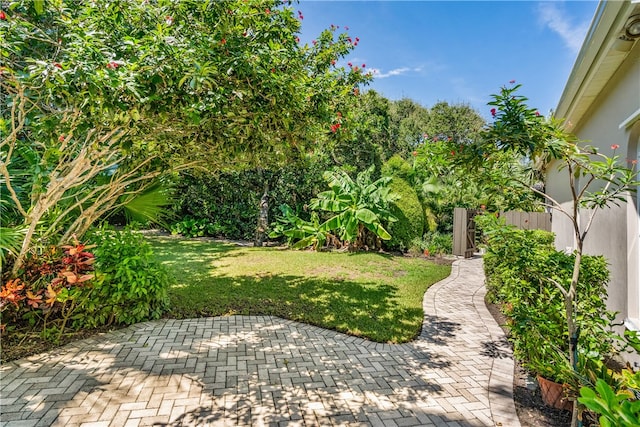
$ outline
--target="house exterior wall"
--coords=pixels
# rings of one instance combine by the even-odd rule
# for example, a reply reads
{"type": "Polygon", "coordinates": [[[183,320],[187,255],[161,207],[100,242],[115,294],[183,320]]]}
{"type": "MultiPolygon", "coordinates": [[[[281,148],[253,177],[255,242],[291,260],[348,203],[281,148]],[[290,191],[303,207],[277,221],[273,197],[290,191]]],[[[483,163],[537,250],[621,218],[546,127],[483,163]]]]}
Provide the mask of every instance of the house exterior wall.
{"type": "MultiPolygon", "coordinates": [[[[626,204],[611,207],[598,212],[590,232],[585,241],[585,253],[603,255],[608,260],[611,275],[608,304],[609,309],[620,312],[618,317],[619,321],[627,320],[627,326],[635,329],[640,327],[640,281],[639,224],[638,203],[635,195],[628,195],[626,204]]],[[[598,147],[603,154],[613,155],[612,145],[616,143],[619,147],[615,152],[623,163],[638,159],[638,136],[640,132],[640,121],[636,120],[620,126],[630,118],[637,117],[640,106],[640,43],[635,43],[634,47],[625,61],[616,71],[581,120],[570,130],[589,145],[598,147]]],[[[563,203],[564,208],[569,208],[570,194],[567,186],[568,180],[566,173],[560,172],[552,165],[547,180],[547,191],[549,196],[563,203]]],[[[560,250],[575,248],[574,239],[570,222],[559,213],[553,212],[552,230],[556,235],[556,247],[560,250]]],[[[587,216],[586,211],[581,218],[584,223],[587,216]]]]}

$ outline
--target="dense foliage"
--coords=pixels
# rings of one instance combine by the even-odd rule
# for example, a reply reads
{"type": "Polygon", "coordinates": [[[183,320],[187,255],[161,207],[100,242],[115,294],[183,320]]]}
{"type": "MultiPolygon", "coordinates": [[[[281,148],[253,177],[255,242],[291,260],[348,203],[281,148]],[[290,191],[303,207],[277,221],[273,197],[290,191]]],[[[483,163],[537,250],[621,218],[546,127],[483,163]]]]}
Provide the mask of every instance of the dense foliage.
{"type": "Polygon", "coordinates": [[[158,319],[168,307],[167,290],[170,284],[170,277],[166,269],[155,260],[152,249],[143,236],[130,230],[117,231],[105,228],[92,232],[89,238],[95,245],[94,252],[96,259],[96,278],[93,284],[91,296],[81,309],[83,326],[92,327],[110,324],[122,324],[127,325],[150,319],[158,319]]]}
{"type": "MultiPolygon", "coordinates": [[[[484,260],[488,291],[501,306],[509,321],[510,338],[514,346],[514,353],[532,372],[560,382],[571,382],[574,374],[568,358],[570,337],[566,328],[566,315],[562,295],[551,279],[564,284],[571,280],[575,255],[554,250],[552,233],[540,230],[523,230],[507,225],[490,213],[475,218],[487,237],[487,251],[484,260]]],[[[581,332],[578,341],[578,348],[582,358],[589,357],[604,360],[612,355],[613,343],[608,326],[614,315],[606,309],[607,284],[609,276],[606,262],[602,256],[583,256],[578,290],[580,298],[577,302],[578,313],[586,313],[576,319],[581,332]]]]}
{"type": "Polygon", "coordinates": [[[406,181],[396,176],[392,178],[389,187],[391,192],[396,195],[397,199],[391,205],[391,213],[398,221],[392,222],[388,225],[388,230],[392,238],[384,244],[388,249],[405,251],[411,247],[413,240],[422,238],[424,229],[424,214],[422,205],[414,188],[406,181]]]}
{"type": "MultiPolygon", "coordinates": [[[[96,277],[89,280],[89,272],[70,286],[56,287],[73,279],[63,261],[70,257],[50,249],[80,238],[95,224],[124,207],[138,220],[154,220],[170,202],[170,186],[181,191],[179,171],[203,170],[207,173],[258,168],[260,178],[275,188],[277,196],[289,201],[297,196],[288,194],[304,173],[277,174],[269,171],[301,160],[346,129],[348,108],[370,76],[360,69],[340,67],[335,64],[356,45],[335,27],[323,31],[312,45],[299,43],[300,18],[289,4],[277,0],[181,1],[136,2],[117,0],[94,2],[17,0],[3,3],[0,36],[3,41],[0,87],[0,203],[0,247],[3,281],[3,318],[17,323],[31,319],[35,325],[44,322],[62,332],[65,326],[94,326],[106,323],[130,323],[159,316],[166,302],[167,275],[150,262],[151,253],[141,240],[130,233],[116,234],[105,232],[96,235],[96,277]],[[43,253],[56,259],[40,261],[43,253]]],[[[228,217],[246,211],[251,202],[229,203],[224,200],[205,201],[216,205],[205,231],[243,234],[237,223],[218,222],[220,209],[228,217]]],[[[250,193],[243,181],[229,184],[250,193]]],[[[203,224],[189,225],[191,231],[203,224]]],[[[247,215],[241,221],[253,222],[247,215]]]]}
{"type": "Polygon", "coordinates": [[[59,340],[65,329],[69,325],[77,326],[83,319],[82,308],[90,296],[92,286],[95,280],[94,269],[95,255],[90,251],[92,247],[82,244],[76,240],[73,245],[67,245],[59,247],[53,246],[40,254],[30,254],[16,277],[3,283],[0,289],[0,312],[1,316],[0,333],[12,333],[18,327],[26,327],[39,333],[45,339],[59,340]]]}
{"type": "Polygon", "coordinates": [[[325,160],[318,156],[310,156],[302,161],[293,162],[278,169],[252,169],[214,173],[199,171],[185,172],[181,173],[175,185],[175,203],[173,207],[173,216],[177,219],[171,231],[187,236],[205,235],[235,239],[253,239],[255,231],[260,199],[266,185],[268,186],[269,206],[269,218],[276,218],[280,213],[278,207],[283,204],[289,204],[297,213],[302,213],[307,202],[326,186],[322,175],[327,166],[325,160]],[[191,233],[188,228],[195,228],[191,233]]]}
{"type": "Polygon", "coordinates": [[[141,235],[128,230],[117,232],[113,230],[103,229],[90,232],[91,245],[82,244],[76,240],[73,245],[53,246],[41,254],[30,254],[18,273],[18,277],[10,280],[0,288],[0,311],[3,323],[0,327],[3,332],[12,333],[18,328],[27,328],[46,339],[59,340],[66,328],[90,328],[113,324],[132,324],[143,320],[159,318],[168,306],[167,291],[170,281],[167,271],[155,261],[150,246],[141,235]]]}
{"type": "MultiPolygon", "coordinates": [[[[494,164],[500,162],[504,155],[518,156],[531,164],[527,176],[515,175],[512,181],[517,187],[533,192],[540,197],[538,204],[563,215],[568,221],[574,237],[574,247],[570,258],[557,254],[544,261],[555,268],[543,276],[557,293],[549,293],[550,304],[562,309],[565,322],[563,331],[566,342],[564,347],[554,348],[555,353],[564,350],[564,356],[576,376],[586,367],[592,370],[602,364],[602,354],[598,352],[592,355],[593,343],[581,341],[582,334],[591,333],[592,329],[584,328],[584,319],[591,318],[594,325],[605,324],[607,318],[613,319],[600,309],[590,306],[589,298],[602,299],[606,294],[606,289],[599,290],[598,280],[590,285],[588,281],[599,276],[592,269],[591,263],[598,263],[584,255],[584,242],[594,222],[594,218],[603,208],[625,202],[638,185],[636,170],[624,166],[616,152],[618,146],[614,144],[611,148],[614,154],[610,157],[572,135],[555,118],[543,118],[536,109],[528,107],[526,97],[516,94],[520,86],[511,81],[511,86],[505,86],[493,97],[491,113],[495,120],[465,152],[466,161],[471,165],[494,164]],[[570,198],[566,204],[545,193],[543,185],[540,181],[543,173],[550,168],[556,168],[566,180],[565,187],[570,198]],[[565,264],[571,273],[563,275],[565,264]]],[[[573,404],[572,427],[578,424],[578,404],[573,404]]],[[[553,318],[541,308],[539,322],[553,318]]],[[[601,368],[598,375],[601,379],[608,376],[606,368],[601,368]]],[[[546,359],[546,368],[554,367],[550,359],[546,359]]],[[[602,270],[607,271],[602,261],[602,270]]]]}
{"type": "Polygon", "coordinates": [[[254,2],[232,1],[133,2],[118,0],[79,3],[63,1],[33,2],[24,0],[11,3],[0,25],[6,48],[2,62],[2,134],[0,171],[2,175],[3,227],[14,229],[16,238],[2,246],[15,252],[14,274],[36,240],[67,241],[74,232],[80,237],[96,220],[140,194],[164,172],[205,161],[208,168],[236,168],[247,164],[274,165],[305,156],[310,149],[339,133],[331,127],[360,84],[366,83],[370,77],[360,69],[337,67],[335,62],[355,47],[345,32],[338,35],[336,27],[324,31],[312,46],[299,44],[300,21],[292,8],[276,0],[254,2]]]}
{"type": "Polygon", "coordinates": [[[323,175],[330,189],[319,193],[316,198],[310,199],[309,208],[313,213],[311,221],[305,221],[292,214],[289,206],[284,206],[283,213],[272,236],[283,235],[296,240],[294,247],[301,248],[312,246],[318,250],[328,242],[338,246],[346,245],[352,250],[381,248],[381,240],[389,240],[391,237],[383,225],[396,220],[390,212],[390,204],[398,197],[390,191],[389,185],[390,177],[383,177],[373,181],[371,175],[375,169],[371,168],[358,174],[355,180],[342,170],[328,171],[323,175]]]}

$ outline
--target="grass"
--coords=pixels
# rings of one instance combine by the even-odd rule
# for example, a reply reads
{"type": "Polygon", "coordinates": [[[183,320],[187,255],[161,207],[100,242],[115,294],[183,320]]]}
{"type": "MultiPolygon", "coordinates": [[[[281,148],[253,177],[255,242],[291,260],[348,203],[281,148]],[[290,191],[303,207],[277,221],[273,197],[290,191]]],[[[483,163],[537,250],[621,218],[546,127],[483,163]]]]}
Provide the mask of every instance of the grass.
{"type": "Polygon", "coordinates": [[[367,338],[374,341],[398,343],[411,341],[420,333],[423,318],[422,299],[428,286],[450,275],[450,265],[438,265],[424,259],[393,256],[379,253],[349,253],[294,251],[272,248],[245,247],[206,240],[180,239],[169,237],[149,237],[156,256],[172,272],[176,279],[169,291],[171,302],[170,317],[183,318],[239,314],[250,315],[272,315],[303,322],[367,338]]]}

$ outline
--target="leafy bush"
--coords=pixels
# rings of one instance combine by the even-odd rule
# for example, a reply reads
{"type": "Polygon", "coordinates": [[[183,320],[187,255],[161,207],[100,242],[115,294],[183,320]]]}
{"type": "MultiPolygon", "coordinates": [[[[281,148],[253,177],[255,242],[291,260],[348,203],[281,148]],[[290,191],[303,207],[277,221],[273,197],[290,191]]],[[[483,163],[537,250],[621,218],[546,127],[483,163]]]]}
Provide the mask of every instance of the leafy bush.
{"type": "Polygon", "coordinates": [[[96,258],[96,281],[90,298],[83,306],[83,315],[76,323],[86,327],[94,327],[107,324],[131,324],[146,320],[159,318],[168,306],[167,288],[170,280],[166,271],[153,257],[152,249],[143,236],[130,230],[119,231],[103,228],[92,233],[90,239],[97,245],[94,251],[96,258]]]}
{"type": "Polygon", "coordinates": [[[282,204],[280,208],[282,215],[277,217],[275,222],[271,224],[272,231],[269,235],[270,238],[276,238],[287,237],[287,244],[294,249],[302,249],[311,246],[314,250],[318,250],[323,247],[332,236],[324,223],[320,225],[318,213],[312,212],[310,221],[306,221],[297,216],[288,204],[282,204]]]}
{"type": "MultiPolygon", "coordinates": [[[[553,281],[564,284],[571,280],[575,255],[557,251],[553,247],[553,233],[537,230],[520,230],[506,224],[491,214],[476,216],[476,222],[487,236],[488,249],[484,258],[488,289],[507,317],[515,355],[532,371],[559,382],[572,382],[573,372],[566,356],[569,349],[569,338],[567,334],[563,295],[553,281]]],[[[581,273],[577,289],[576,305],[577,321],[579,327],[578,348],[583,357],[602,360],[613,352],[612,335],[608,329],[613,314],[606,310],[606,286],[609,276],[605,259],[600,256],[582,256],[581,273]]]]}
{"type": "Polygon", "coordinates": [[[451,254],[453,245],[453,235],[448,233],[442,233],[435,231],[433,232],[425,233],[422,239],[416,238],[411,242],[410,251],[429,256],[430,255],[436,255],[451,254]]]}
{"type": "Polygon", "coordinates": [[[255,232],[259,211],[259,203],[266,183],[269,187],[269,217],[274,218],[280,214],[279,205],[288,204],[297,212],[301,210],[305,204],[325,186],[322,174],[328,166],[326,160],[314,158],[305,162],[288,165],[278,170],[260,170],[229,171],[214,175],[203,173],[182,173],[175,184],[177,201],[174,210],[174,216],[188,221],[192,219],[212,224],[218,229],[214,235],[220,234],[230,239],[253,239],[255,232]]]}
{"type": "Polygon", "coordinates": [[[398,177],[393,177],[390,183],[391,192],[397,195],[398,199],[391,205],[391,213],[398,220],[388,224],[389,233],[392,235],[391,239],[385,243],[385,247],[392,250],[399,250],[403,251],[409,248],[413,240],[422,236],[424,225],[424,219],[422,206],[415,191],[408,182],[398,177]]]}
{"type": "Polygon", "coordinates": [[[186,218],[181,221],[171,225],[171,234],[179,234],[187,238],[209,236],[217,236],[223,234],[224,227],[216,223],[213,223],[208,220],[203,218],[199,219],[190,218],[186,218]]]}
{"type": "Polygon", "coordinates": [[[399,155],[393,155],[382,167],[381,172],[382,176],[398,177],[408,182],[409,183],[413,183],[416,173],[412,166],[399,155]]]}
{"type": "Polygon", "coordinates": [[[94,278],[93,272],[94,254],[87,251],[92,248],[75,240],[74,245],[54,246],[48,248],[40,254],[30,253],[18,272],[18,277],[10,278],[0,289],[0,314],[4,323],[0,325],[0,332],[9,332],[13,329],[27,324],[35,330],[40,330],[41,338],[59,340],[69,321],[81,316],[78,311],[91,292],[91,284],[94,278]]]}
{"type": "MultiPolygon", "coordinates": [[[[634,392],[638,388],[627,387],[623,386],[617,392],[608,384],[603,379],[598,379],[594,387],[584,387],[580,389],[580,396],[577,400],[590,410],[600,415],[599,420],[600,425],[604,427],[634,427],[640,425],[640,401],[634,392]]],[[[630,385],[632,384],[637,387],[640,383],[640,373],[626,373],[625,378],[625,382],[630,385]]]]}

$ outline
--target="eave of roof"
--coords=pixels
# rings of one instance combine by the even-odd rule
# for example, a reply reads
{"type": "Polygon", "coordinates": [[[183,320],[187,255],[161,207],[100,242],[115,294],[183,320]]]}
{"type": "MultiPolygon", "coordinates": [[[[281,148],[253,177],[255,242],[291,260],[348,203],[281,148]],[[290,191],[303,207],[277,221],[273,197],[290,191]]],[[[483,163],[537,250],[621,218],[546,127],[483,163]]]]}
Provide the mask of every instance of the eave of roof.
{"type": "Polygon", "coordinates": [[[601,0],[595,13],[591,24],[567,82],[555,113],[556,117],[563,118],[575,128],[579,128],[582,120],[596,98],[624,60],[633,46],[639,40],[631,41],[625,40],[621,37],[624,33],[624,26],[629,17],[640,12],[640,1],[609,1],[601,0]]]}

